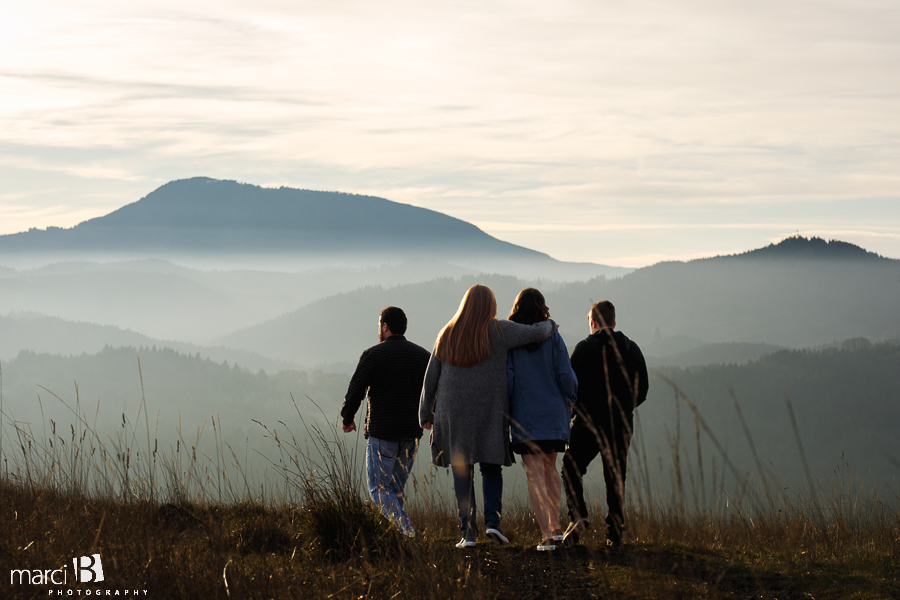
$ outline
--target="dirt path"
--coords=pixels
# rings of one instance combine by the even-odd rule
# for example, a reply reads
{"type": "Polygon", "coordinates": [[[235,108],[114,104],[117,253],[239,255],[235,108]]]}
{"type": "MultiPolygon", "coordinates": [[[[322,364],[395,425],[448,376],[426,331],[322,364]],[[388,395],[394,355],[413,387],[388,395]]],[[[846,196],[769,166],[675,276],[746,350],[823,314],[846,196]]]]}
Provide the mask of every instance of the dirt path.
{"type": "Polygon", "coordinates": [[[739,599],[750,598],[806,599],[810,597],[802,591],[805,587],[803,579],[775,572],[753,571],[735,564],[722,554],[688,548],[630,545],[617,551],[579,545],[573,548],[547,552],[537,552],[533,546],[500,546],[481,544],[477,548],[463,550],[473,567],[495,582],[501,598],[533,599],[638,598],[653,597],[668,598],[723,597],[739,599]]]}
{"type": "Polygon", "coordinates": [[[583,546],[551,552],[538,552],[532,547],[512,546],[498,546],[482,544],[473,549],[461,551],[468,555],[473,567],[495,582],[505,598],[515,598],[524,600],[552,598],[563,599],[578,599],[600,597],[614,597],[609,595],[601,596],[605,586],[598,574],[595,561],[611,556],[604,552],[594,552],[583,546]]]}

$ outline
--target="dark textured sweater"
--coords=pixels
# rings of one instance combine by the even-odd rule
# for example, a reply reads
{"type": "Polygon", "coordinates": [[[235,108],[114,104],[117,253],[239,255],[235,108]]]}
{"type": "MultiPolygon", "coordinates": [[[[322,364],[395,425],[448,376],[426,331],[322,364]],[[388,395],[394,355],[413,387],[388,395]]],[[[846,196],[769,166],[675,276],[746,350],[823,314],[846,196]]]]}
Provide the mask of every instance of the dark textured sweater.
{"type": "Polygon", "coordinates": [[[590,335],[576,345],[571,357],[571,363],[578,380],[576,412],[585,416],[589,415],[597,426],[626,419],[631,422],[634,409],[646,399],[649,386],[646,363],[639,346],[619,331],[612,331],[604,329],[590,335]]]}
{"type": "Polygon", "coordinates": [[[421,437],[423,432],[418,419],[419,400],[426,370],[431,354],[422,347],[407,340],[401,335],[393,335],[382,342],[364,351],[349,385],[340,414],[345,426],[353,422],[362,401],[368,392],[368,403],[364,431],[365,436],[394,441],[421,437]]]}

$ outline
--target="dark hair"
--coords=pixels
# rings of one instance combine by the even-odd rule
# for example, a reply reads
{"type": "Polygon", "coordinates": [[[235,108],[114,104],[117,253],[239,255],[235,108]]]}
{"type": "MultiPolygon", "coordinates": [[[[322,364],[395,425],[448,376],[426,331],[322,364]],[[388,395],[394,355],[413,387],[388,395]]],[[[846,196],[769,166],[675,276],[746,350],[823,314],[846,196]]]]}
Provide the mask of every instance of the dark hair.
{"type": "Polygon", "coordinates": [[[592,307],[589,316],[593,319],[595,323],[601,327],[613,327],[616,322],[616,312],[613,303],[607,300],[606,300],[595,303],[592,307]]]}
{"type": "MultiPolygon", "coordinates": [[[[540,291],[534,288],[526,288],[519,293],[516,298],[512,309],[507,320],[528,325],[548,320],[550,316],[549,308],[546,305],[544,297],[540,291]]],[[[526,344],[526,349],[530,352],[535,352],[541,344],[541,342],[526,344]]]]}
{"type": "Polygon", "coordinates": [[[382,310],[380,314],[380,322],[387,324],[392,334],[397,335],[404,335],[407,328],[407,318],[403,310],[397,307],[389,306],[382,310]]]}

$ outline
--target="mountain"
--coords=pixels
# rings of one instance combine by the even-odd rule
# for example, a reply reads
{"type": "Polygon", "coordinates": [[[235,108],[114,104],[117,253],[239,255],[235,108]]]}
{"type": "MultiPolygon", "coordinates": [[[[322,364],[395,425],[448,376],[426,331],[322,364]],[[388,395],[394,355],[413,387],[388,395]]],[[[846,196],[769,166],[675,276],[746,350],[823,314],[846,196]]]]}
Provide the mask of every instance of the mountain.
{"type": "Polygon", "coordinates": [[[616,276],[629,270],[586,263],[561,263],[542,253],[498,240],[469,223],[438,212],[371,196],[286,188],[270,189],[253,185],[198,177],[167,183],[145,197],[104,216],[86,221],[68,230],[54,227],[0,236],[0,264],[42,264],[62,260],[117,260],[141,258],[162,258],[189,265],[283,270],[340,265],[374,265],[416,259],[440,260],[483,271],[516,272],[531,269],[537,276],[564,279],[616,276]]]}
{"type": "Polygon", "coordinates": [[[299,369],[298,365],[283,361],[266,358],[254,353],[220,347],[203,346],[176,341],[155,339],[145,335],[113,326],[71,321],[34,313],[12,313],[7,316],[0,315],[0,367],[13,360],[23,353],[47,354],[61,357],[94,354],[109,348],[169,349],[206,360],[237,365],[255,372],[262,369],[269,373],[299,369]]]}
{"type": "MultiPolygon", "coordinates": [[[[389,285],[427,280],[439,275],[460,276],[473,271],[434,261],[409,261],[388,267],[314,269],[293,273],[267,271],[191,269],[158,259],[101,263],[89,262],[57,263],[36,269],[0,271],[0,314],[18,311],[35,312],[68,320],[116,326],[140,332],[154,338],[202,344],[235,330],[269,320],[319,298],[377,283],[389,285]]],[[[30,345],[18,349],[38,350],[30,345]]],[[[107,343],[119,345],[112,337],[107,343]]]]}
{"type": "MultiPolygon", "coordinates": [[[[252,436],[254,448],[262,448],[263,430],[250,419],[277,426],[279,420],[297,423],[297,414],[291,394],[310,420],[317,418],[312,401],[322,403],[340,399],[348,381],[343,375],[289,371],[272,374],[254,371],[165,348],[106,348],[96,353],[73,356],[62,356],[25,352],[3,365],[4,418],[7,428],[12,420],[40,431],[48,425],[47,434],[56,426],[50,420],[60,424],[59,431],[66,437],[78,402],[87,422],[101,440],[115,439],[121,434],[124,418],[132,428],[145,417],[141,414],[142,398],[146,400],[151,434],[158,437],[161,452],[170,442],[173,447],[181,431],[182,452],[186,442],[195,445],[202,427],[212,437],[226,432],[232,447],[244,449],[247,436],[252,436]],[[218,422],[210,427],[211,415],[218,422]]],[[[338,412],[329,406],[329,420],[338,412]]],[[[246,455],[241,451],[242,464],[246,455]]]]}
{"type": "Polygon", "coordinates": [[[759,473],[734,402],[738,403],[767,479],[795,488],[804,478],[802,464],[788,411],[786,398],[790,399],[812,474],[828,486],[837,483],[849,473],[865,482],[888,486],[896,479],[900,447],[896,426],[900,415],[900,346],[896,341],[874,344],[857,338],[836,348],[817,350],[780,350],[743,364],[715,365],[685,369],[673,368],[653,369],[647,400],[638,411],[647,450],[660,446],[663,462],[671,466],[678,460],[673,446],[676,442],[686,454],[696,454],[697,437],[702,438],[704,461],[708,468],[710,454],[716,453],[703,431],[698,431],[691,411],[674,397],[673,389],[658,376],[668,377],[690,399],[740,471],[759,473]],[[681,440],[671,439],[680,432],[681,440]]]}
{"type": "Polygon", "coordinates": [[[59,355],[74,355],[97,352],[106,346],[122,347],[127,346],[152,346],[156,341],[149,337],[135,332],[108,325],[98,325],[68,321],[55,317],[49,317],[36,313],[21,313],[13,312],[6,316],[0,315],[0,361],[7,362],[14,359],[22,350],[59,355]]]}
{"type": "Polygon", "coordinates": [[[797,235],[785,238],[777,244],[773,244],[739,254],[717,257],[721,260],[735,259],[788,260],[804,259],[821,261],[825,260],[838,261],[843,260],[854,261],[867,260],[871,261],[890,260],[850,243],[837,240],[828,241],[817,237],[807,238],[797,235]]]}
{"type": "MultiPolygon", "coordinates": [[[[761,350],[775,346],[791,348],[809,347],[854,337],[864,337],[877,341],[900,337],[900,261],[853,251],[839,259],[821,255],[845,246],[819,243],[816,239],[784,242],[760,253],[653,265],[613,280],[598,279],[552,286],[538,283],[570,349],[587,334],[586,315],[593,301],[609,299],[617,306],[618,328],[657,356],[710,344],[751,343],[756,346],[730,347],[728,362],[742,362],[756,357],[761,350]],[[665,345],[664,340],[693,340],[688,344],[676,343],[665,345]],[[809,251],[795,252],[797,244],[804,244],[809,251]]],[[[489,285],[497,296],[499,317],[507,315],[516,293],[536,281],[504,277],[471,276],[384,288],[367,288],[325,298],[262,324],[238,331],[216,341],[221,344],[303,364],[354,364],[361,350],[374,343],[372,320],[382,307],[393,304],[404,308],[410,317],[410,338],[430,348],[438,332],[454,312],[465,290],[475,282],[489,285]]],[[[724,345],[693,356],[674,357],[673,365],[707,359],[716,351],[724,355],[724,345]]]]}
{"type": "Polygon", "coordinates": [[[618,280],[598,283],[593,286],[575,283],[570,286],[573,290],[592,290],[595,294],[607,297],[620,306],[620,322],[648,341],[658,327],[662,336],[689,335],[714,343],[742,341],[793,347],[808,347],[857,336],[878,340],[895,338],[900,331],[900,260],[881,257],[846,242],[826,242],[817,238],[792,237],[770,246],[742,254],[681,262],[667,262],[639,269],[618,280]]]}
{"type": "Polygon", "coordinates": [[[514,297],[526,284],[511,276],[466,276],[459,278],[443,278],[427,282],[388,287],[372,286],[324,298],[264,323],[243,329],[213,341],[226,347],[242,349],[277,358],[291,357],[291,362],[328,369],[353,369],[361,351],[377,342],[377,316],[384,307],[394,305],[403,308],[409,321],[406,337],[430,350],[438,330],[455,311],[465,291],[476,282],[488,285],[496,293],[500,315],[508,314],[514,297]]]}
{"type": "MultiPolygon", "coordinates": [[[[741,342],[701,343],[701,345],[666,353],[660,351],[663,344],[670,340],[662,340],[661,343],[641,344],[642,349],[648,362],[658,366],[686,368],[693,366],[720,365],[731,364],[742,365],[768,354],[785,349],[779,346],[770,344],[741,342]]],[[[674,336],[673,340],[677,340],[684,336],[674,336]]]]}

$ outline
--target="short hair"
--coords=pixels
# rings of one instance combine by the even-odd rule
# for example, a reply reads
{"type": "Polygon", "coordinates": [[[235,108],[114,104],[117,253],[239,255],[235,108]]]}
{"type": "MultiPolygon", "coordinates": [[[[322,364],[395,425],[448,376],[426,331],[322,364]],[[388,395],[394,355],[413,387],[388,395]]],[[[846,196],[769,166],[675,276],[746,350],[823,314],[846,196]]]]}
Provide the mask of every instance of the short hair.
{"type": "Polygon", "coordinates": [[[407,318],[403,310],[397,307],[390,306],[383,309],[380,314],[380,322],[387,324],[392,334],[397,335],[404,335],[406,331],[408,322],[407,318]]]}
{"type": "Polygon", "coordinates": [[[616,315],[615,308],[612,302],[605,300],[595,303],[592,307],[589,315],[594,321],[594,322],[602,327],[613,327],[616,322],[616,315]]]}

